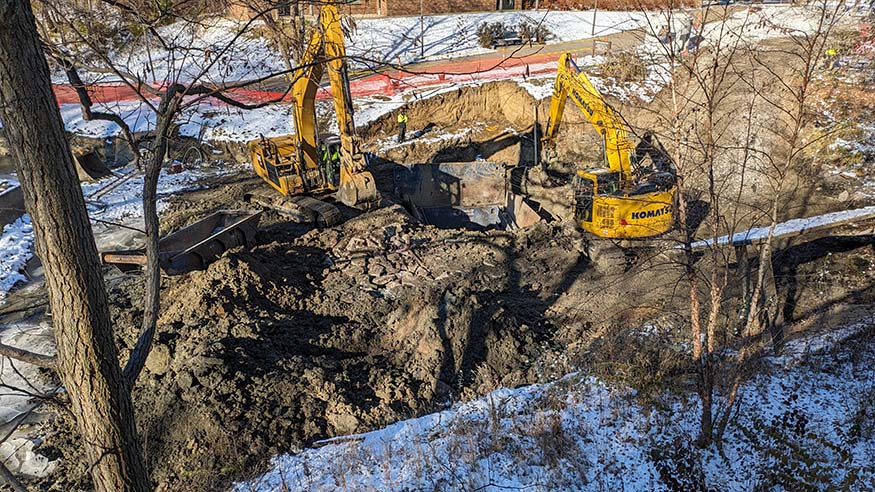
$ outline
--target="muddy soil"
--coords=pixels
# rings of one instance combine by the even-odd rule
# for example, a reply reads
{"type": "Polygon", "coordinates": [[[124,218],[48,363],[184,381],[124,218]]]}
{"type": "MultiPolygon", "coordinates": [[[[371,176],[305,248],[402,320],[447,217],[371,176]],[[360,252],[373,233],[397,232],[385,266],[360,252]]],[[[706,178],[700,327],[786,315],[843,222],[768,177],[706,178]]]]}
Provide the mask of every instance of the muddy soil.
{"type": "MultiPolygon", "coordinates": [[[[251,251],[233,251],[204,271],[165,280],[159,339],[134,394],[147,454],[160,490],[220,490],[229,480],[254,473],[273,455],[323,438],[367,430],[442,407],[452,401],[501,386],[514,386],[557,376],[570,369],[559,356],[563,345],[580,336],[555,322],[563,316],[548,315],[563,275],[549,276],[547,272],[567,272],[573,277],[586,271],[579,237],[541,225],[521,235],[435,229],[418,223],[397,205],[349,221],[335,229],[319,232],[270,218],[258,237],[261,245],[251,251]]],[[[141,286],[138,276],[113,276],[110,292],[121,345],[130,349],[135,341],[141,286]]],[[[47,490],[73,490],[80,485],[70,476],[47,490]]],[[[60,445],[69,461],[76,462],[72,449],[60,445]]]]}

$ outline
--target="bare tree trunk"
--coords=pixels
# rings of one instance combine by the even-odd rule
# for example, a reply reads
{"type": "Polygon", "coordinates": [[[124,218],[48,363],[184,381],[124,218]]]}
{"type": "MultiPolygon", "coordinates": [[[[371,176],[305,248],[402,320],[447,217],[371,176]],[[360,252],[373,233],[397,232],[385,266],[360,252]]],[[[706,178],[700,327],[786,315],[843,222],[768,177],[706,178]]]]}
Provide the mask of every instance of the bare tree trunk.
{"type": "Polygon", "coordinates": [[[99,492],[148,492],[151,488],[136,433],[131,397],[118,363],[118,353],[113,338],[109,309],[96,247],[61,119],[50,84],[49,70],[39,41],[29,0],[0,0],[0,116],[4,124],[35,232],[36,251],[44,266],[57,346],[57,369],[69,395],[91,469],[95,490],[99,492]]]}
{"type": "Polygon", "coordinates": [[[157,211],[157,186],[164,158],[167,152],[169,135],[174,117],[179,105],[178,93],[174,85],[164,96],[159,107],[154,153],[146,165],[143,188],[143,203],[146,240],[145,244],[147,263],[144,269],[145,279],[144,310],[140,333],[138,340],[124,369],[124,377],[132,388],[143,367],[150,351],[156,330],[160,306],[160,289],[161,275],[159,261],[159,221],[157,211]]]}

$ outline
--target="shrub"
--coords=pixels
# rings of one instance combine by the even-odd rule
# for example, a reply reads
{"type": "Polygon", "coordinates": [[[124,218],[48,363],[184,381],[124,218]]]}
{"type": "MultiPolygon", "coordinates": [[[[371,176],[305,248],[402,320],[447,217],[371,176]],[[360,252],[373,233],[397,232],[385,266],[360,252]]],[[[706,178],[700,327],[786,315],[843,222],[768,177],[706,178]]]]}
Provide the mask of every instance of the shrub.
{"type": "Polygon", "coordinates": [[[501,38],[507,30],[507,25],[499,21],[497,22],[488,23],[483,23],[478,26],[476,33],[480,46],[486,48],[491,48],[496,40],[501,38]]]}
{"type": "Polygon", "coordinates": [[[530,19],[525,19],[518,27],[518,34],[524,43],[537,44],[544,44],[546,41],[552,34],[543,24],[537,23],[530,19]]]}
{"type": "Polygon", "coordinates": [[[603,63],[599,67],[601,74],[606,77],[610,77],[623,82],[641,82],[647,77],[647,67],[643,60],[633,53],[629,52],[621,52],[611,56],[603,63]]]}

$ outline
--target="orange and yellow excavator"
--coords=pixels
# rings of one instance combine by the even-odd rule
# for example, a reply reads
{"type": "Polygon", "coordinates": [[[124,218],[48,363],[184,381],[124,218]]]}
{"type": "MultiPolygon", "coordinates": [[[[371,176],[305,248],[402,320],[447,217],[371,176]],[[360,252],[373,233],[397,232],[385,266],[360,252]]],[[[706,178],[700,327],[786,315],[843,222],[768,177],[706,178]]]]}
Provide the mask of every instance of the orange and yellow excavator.
{"type": "Polygon", "coordinates": [[[637,146],[630,140],[626,127],[619,116],[609,105],[587,77],[576,65],[570,53],[565,53],[560,58],[550,109],[549,118],[542,141],[546,145],[553,143],[559,129],[567,99],[571,97],[602,138],[606,165],[598,168],[577,171],[573,181],[575,220],[582,229],[600,238],[621,239],[647,238],[665,233],[672,228],[676,189],[676,172],[674,164],[654,135],[646,133],[637,146]]]}
{"type": "Polygon", "coordinates": [[[299,63],[300,69],[295,72],[291,91],[294,107],[295,134],[269,138],[262,137],[248,143],[255,172],[286,198],[282,202],[258,196],[250,196],[252,200],[269,207],[301,215],[323,226],[333,225],[340,221],[340,211],[332,204],[316,198],[334,193],[341,202],[349,206],[369,205],[379,199],[373,175],[367,170],[367,162],[356,133],[341,19],[337,6],[325,3],[320,12],[319,27],[314,31],[303,59],[299,63]],[[316,118],[316,94],[326,66],[327,67],[340,136],[318,134],[316,118]]]}

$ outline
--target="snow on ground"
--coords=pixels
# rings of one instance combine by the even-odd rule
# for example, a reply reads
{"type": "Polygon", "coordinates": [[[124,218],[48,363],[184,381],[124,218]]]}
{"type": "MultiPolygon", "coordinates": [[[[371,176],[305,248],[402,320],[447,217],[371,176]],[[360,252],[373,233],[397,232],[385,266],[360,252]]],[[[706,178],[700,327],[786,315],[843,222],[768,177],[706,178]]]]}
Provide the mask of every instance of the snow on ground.
{"type": "MultiPolygon", "coordinates": [[[[376,66],[364,60],[368,59],[383,63],[410,63],[416,61],[457,57],[492,52],[493,50],[480,47],[476,35],[477,27],[484,23],[503,22],[512,30],[524,21],[544,25],[553,35],[547,41],[551,43],[588,39],[593,36],[593,13],[589,11],[532,11],[528,12],[495,12],[430,16],[425,17],[422,31],[424,35],[424,57],[419,44],[420,30],[420,17],[406,17],[363,19],[356,21],[356,28],[347,43],[349,54],[360,58],[360,64],[376,66]]],[[[595,37],[641,28],[646,18],[642,12],[609,12],[598,12],[595,21],[595,37]]]]}
{"type": "MultiPolygon", "coordinates": [[[[77,135],[93,138],[104,138],[118,135],[121,131],[119,126],[112,122],[100,120],[87,121],[83,118],[80,104],[61,104],[60,109],[61,117],[64,122],[66,130],[77,135]]],[[[140,101],[123,101],[108,103],[96,103],[94,107],[95,111],[107,112],[119,115],[130,127],[133,133],[154,130],[156,122],[155,113],[147,105],[140,101]]]]}
{"type": "MultiPolygon", "coordinates": [[[[871,219],[875,214],[875,205],[862,208],[835,212],[807,218],[801,218],[789,220],[776,225],[773,234],[776,238],[780,236],[817,228],[836,222],[850,221],[856,219],[871,219]]],[[[694,249],[705,247],[711,244],[723,245],[748,244],[752,241],[758,241],[766,239],[769,233],[770,226],[753,228],[727,236],[695,242],[691,245],[694,249]]],[[[676,246],[678,250],[684,246],[676,246]]]]}
{"type": "MultiPolygon", "coordinates": [[[[601,36],[639,28],[645,25],[645,15],[639,12],[599,12],[593,24],[593,12],[532,11],[528,12],[496,12],[425,16],[420,33],[420,17],[363,18],[355,20],[346,43],[353,67],[366,68],[391,63],[407,63],[488,53],[494,51],[479,46],[476,33],[477,26],[484,23],[503,22],[513,31],[523,20],[542,25],[551,31],[550,43],[587,39],[593,36],[601,36]],[[424,39],[424,47],[420,47],[420,36],[424,39]]],[[[157,83],[172,81],[189,82],[195,79],[205,83],[216,83],[256,79],[285,70],[282,58],[263,35],[265,29],[260,20],[252,23],[217,18],[193,25],[182,21],[157,29],[168,45],[191,48],[190,53],[168,51],[146,34],[130,42],[111,55],[114,64],[149,81],[157,83]]],[[[91,82],[108,82],[119,81],[116,76],[84,72],[82,77],[91,82]]],[[[55,83],[65,84],[69,81],[61,71],[52,76],[55,83]]]]}
{"type": "MultiPolygon", "coordinates": [[[[89,196],[103,187],[115,178],[110,178],[94,183],[83,183],[82,187],[90,217],[94,220],[117,222],[124,222],[129,226],[131,221],[136,222],[136,226],[142,228],[143,211],[142,206],[142,199],[143,175],[136,175],[96,200],[91,200],[89,196]]],[[[168,174],[165,168],[160,176],[158,186],[158,209],[159,215],[166,207],[166,202],[162,199],[175,194],[205,188],[203,182],[206,177],[221,174],[229,171],[223,171],[195,169],[188,169],[176,174],[168,174]]],[[[119,174],[125,174],[132,169],[121,169],[119,174]]]]}
{"type": "MultiPolygon", "coordinates": [[[[37,367],[3,357],[0,361],[0,380],[5,386],[0,394],[0,423],[5,424],[17,419],[24,419],[40,403],[29,394],[52,394],[60,389],[46,379],[37,367]]],[[[56,467],[58,463],[38,454],[34,448],[39,444],[38,440],[26,437],[21,432],[17,432],[0,444],[0,461],[16,475],[37,476],[48,476],[56,467]]],[[[0,339],[5,344],[26,349],[36,353],[50,355],[55,354],[55,346],[51,328],[48,322],[36,324],[26,322],[5,324],[0,331],[0,339]]]]}
{"type": "MultiPolygon", "coordinates": [[[[809,360],[785,364],[796,352],[788,352],[782,360],[743,386],[734,422],[727,428],[723,457],[714,449],[700,450],[691,444],[696,434],[699,405],[695,395],[664,395],[658,404],[641,406],[633,389],[613,387],[583,374],[572,374],[554,383],[499,390],[445,411],[405,421],[365,434],[340,437],[321,442],[319,447],[275,457],[270,471],[254,480],[235,485],[234,492],[324,491],[333,490],[593,490],[668,490],[665,477],[672,477],[678,485],[672,490],[696,490],[695,481],[699,477],[713,489],[729,492],[753,490],[756,483],[765,490],[801,490],[802,483],[845,484],[840,490],[870,490],[875,483],[875,424],[869,411],[875,388],[875,349],[869,343],[857,344],[863,354],[823,353],[833,345],[822,344],[820,356],[808,351],[809,360]]],[[[875,329],[875,318],[849,329],[850,337],[875,329]]],[[[828,490],[817,487],[804,490],[828,490]]]]}
{"type": "Polygon", "coordinates": [[[475,133],[485,128],[485,124],[475,124],[455,131],[443,133],[444,129],[439,127],[425,133],[414,132],[408,135],[406,140],[402,143],[397,142],[397,137],[392,137],[378,140],[373,144],[377,153],[383,153],[395,149],[408,146],[415,144],[420,145],[431,145],[448,141],[458,141],[463,139],[470,134],[475,133]]]}
{"type": "Polygon", "coordinates": [[[783,5],[764,5],[759,8],[749,8],[731,15],[725,23],[717,22],[706,25],[702,30],[702,36],[705,42],[713,44],[721,41],[731,43],[740,38],[743,42],[751,44],[773,38],[795,36],[814,33],[818,28],[820,19],[820,12],[814,7],[783,5]]]}
{"type": "Polygon", "coordinates": [[[870,172],[871,162],[870,156],[875,155],[875,126],[857,120],[855,127],[862,132],[859,139],[849,140],[838,138],[830,145],[830,150],[840,149],[848,153],[853,158],[849,159],[842,159],[833,163],[828,163],[826,171],[830,174],[839,176],[844,179],[859,183],[853,195],[868,200],[875,199],[875,176],[870,172]]]}
{"type": "MultiPolygon", "coordinates": [[[[246,142],[257,138],[261,135],[268,137],[290,134],[295,132],[291,105],[283,103],[250,110],[243,110],[218,103],[204,101],[188,109],[180,118],[180,135],[211,141],[246,142]]],[[[494,79],[484,80],[463,77],[426,88],[417,88],[412,85],[406,90],[391,96],[358,97],[354,101],[356,125],[360,127],[402,106],[409,100],[423,100],[461,87],[481,85],[496,80],[508,80],[516,82],[539,101],[552,95],[556,65],[553,61],[551,73],[527,77],[511,72],[494,79]]],[[[647,104],[670,81],[670,75],[664,64],[648,65],[648,77],[642,82],[619,82],[613,79],[589,75],[592,82],[602,92],[625,101],[637,98],[647,104]]],[[[61,113],[67,130],[78,135],[94,138],[106,138],[118,135],[121,129],[115,123],[97,120],[85,121],[78,104],[62,104],[61,113]]],[[[95,109],[117,113],[137,132],[154,129],[155,123],[154,113],[140,100],[97,105],[95,109]]],[[[578,65],[584,69],[595,67],[604,62],[604,57],[582,56],[577,58],[578,65]]],[[[321,116],[333,110],[333,105],[319,101],[316,106],[321,116]]],[[[329,118],[331,122],[326,131],[336,132],[336,122],[329,118]]]]}
{"type": "MultiPolygon", "coordinates": [[[[138,174],[96,200],[88,197],[116,178],[111,177],[96,183],[82,183],[82,189],[86,199],[87,209],[96,229],[100,232],[109,232],[114,227],[107,227],[105,222],[124,224],[129,227],[143,228],[142,196],[143,176],[138,174]]],[[[33,232],[29,216],[26,214],[4,229],[0,239],[0,305],[14,285],[28,280],[23,271],[28,261],[33,255],[33,232]]],[[[231,171],[225,170],[214,170],[191,169],[175,174],[162,173],[159,180],[158,193],[158,209],[159,215],[166,205],[162,198],[185,191],[203,188],[203,178],[231,171]]],[[[98,239],[98,245],[103,247],[109,244],[98,239]]],[[[121,169],[120,174],[126,174],[131,169],[121,169]]]]}
{"type": "MultiPolygon", "coordinates": [[[[257,79],[284,69],[282,60],[259,31],[262,23],[256,22],[251,24],[218,18],[195,23],[183,21],[157,28],[158,33],[167,45],[179,49],[165,50],[159,41],[146,32],[141,36],[128,40],[122,49],[112,52],[110,56],[114,65],[123,71],[135,74],[144,80],[160,84],[175,81],[187,83],[193,80],[208,83],[257,79]]],[[[116,76],[82,71],[80,75],[88,82],[116,82],[120,80],[116,76]]],[[[70,83],[62,71],[57,71],[53,76],[53,83],[70,83]]]]}
{"type": "Polygon", "coordinates": [[[5,226],[0,237],[0,304],[4,300],[9,290],[16,284],[28,280],[22,272],[27,262],[33,255],[33,244],[34,240],[33,231],[29,216],[25,214],[14,222],[5,226]]]}

